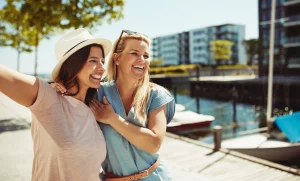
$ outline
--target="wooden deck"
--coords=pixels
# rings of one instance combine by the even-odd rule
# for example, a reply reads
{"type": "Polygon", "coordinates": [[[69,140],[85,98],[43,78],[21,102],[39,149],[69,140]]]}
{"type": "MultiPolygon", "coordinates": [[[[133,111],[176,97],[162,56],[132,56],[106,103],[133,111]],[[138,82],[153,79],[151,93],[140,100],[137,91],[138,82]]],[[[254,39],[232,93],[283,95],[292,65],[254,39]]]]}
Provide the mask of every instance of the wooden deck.
{"type": "Polygon", "coordinates": [[[250,180],[259,181],[264,180],[281,181],[286,180],[293,181],[300,180],[300,170],[295,169],[246,155],[243,154],[222,149],[214,153],[212,148],[208,145],[200,143],[196,141],[169,133],[168,132],[160,151],[162,159],[168,166],[171,172],[174,181],[181,181],[186,180],[190,181],[209,180],[233,181],[250,180]]]}

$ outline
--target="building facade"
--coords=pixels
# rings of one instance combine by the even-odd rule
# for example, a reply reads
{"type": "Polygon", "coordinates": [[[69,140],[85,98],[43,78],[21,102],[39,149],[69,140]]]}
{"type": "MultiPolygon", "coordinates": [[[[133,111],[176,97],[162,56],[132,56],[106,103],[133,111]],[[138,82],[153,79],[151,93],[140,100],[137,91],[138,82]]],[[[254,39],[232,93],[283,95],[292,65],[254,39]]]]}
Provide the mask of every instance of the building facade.
{"type": "Polygon", "coordinates": [[[196,63],[199,64],[212,65],[216,64],[210,52],[210,42],[216,40],[229,40],[233,42],[231,60],[227,63],[232,64],[246,64],[246,59],[247,61],[244,45],[243,47],[243,42],[245,38],[245,25],[225,24],[223,25],[206,27],[175,34],[157,37],[153,38],[152,43],[152,54],[154,59],[164,59],[164,65],[172,65],[196,63]]]}
{"type": "MultiPolygon", "coordinates": [[[[275,17],[274,50],[274,75],[290,76],[291,75],[300,75],[300,0],[276,0],[275,17]]],[[[259,39],[261,40],[260,44],[259,63],[259,72],[260,76],[268,75],[269,50],[270,32],[271,6],[271,0],[259,0],[259,39]]]]}

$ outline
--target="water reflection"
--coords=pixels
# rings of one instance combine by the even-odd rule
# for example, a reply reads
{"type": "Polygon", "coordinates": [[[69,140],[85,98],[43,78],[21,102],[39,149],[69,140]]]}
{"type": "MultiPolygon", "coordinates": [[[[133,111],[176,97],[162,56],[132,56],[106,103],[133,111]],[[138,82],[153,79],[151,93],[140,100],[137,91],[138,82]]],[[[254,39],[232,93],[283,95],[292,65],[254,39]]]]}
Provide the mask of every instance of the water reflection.
{"type": "MultiPolygon", "coordinates": [[[[220,101],[209,99],[203,98],[199,99],[200,110],[200,114],[205,114],[214,116],[215,118],[210,127],[211,128],[216,125],[220,125],[223,126],[222,138],[225,139],[237,137],[241,132],[258,128],[266,126],[265,113],[266,111],[264,107],[260,106],[251,105],[238,103],[236,105],[236,114],[237,128],[233,123],[234,113],[233,109],[233,105],[232,101],[220,101]]],[[[186,136],[202,141],[206,143],[213,143],[213,137],[211,131],[206,129],[202,129],[197,132],[189,133],[180,133],[186,136]]],[[[187,95],[177,94],[176,97],[177,103],[185,106],[187,110],[197,112],[196,102],[196,98],[193,98],[187,95]]]]}

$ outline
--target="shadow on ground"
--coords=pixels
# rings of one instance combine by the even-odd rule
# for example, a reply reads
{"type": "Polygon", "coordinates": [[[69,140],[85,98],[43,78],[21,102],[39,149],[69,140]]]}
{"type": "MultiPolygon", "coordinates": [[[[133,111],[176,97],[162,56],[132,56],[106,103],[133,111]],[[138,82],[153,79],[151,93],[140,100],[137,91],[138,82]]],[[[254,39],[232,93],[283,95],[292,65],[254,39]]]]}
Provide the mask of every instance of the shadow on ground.
{"type": "Polygon", "coordinates": [[[16,131],[26,129],[30,129],[31,125],[31,123],[27,121],[25,120],[27,119],[18,119],[12,118],[14,119],[6,119],[0,120],[0,134],[7,131],[16,131]]]}

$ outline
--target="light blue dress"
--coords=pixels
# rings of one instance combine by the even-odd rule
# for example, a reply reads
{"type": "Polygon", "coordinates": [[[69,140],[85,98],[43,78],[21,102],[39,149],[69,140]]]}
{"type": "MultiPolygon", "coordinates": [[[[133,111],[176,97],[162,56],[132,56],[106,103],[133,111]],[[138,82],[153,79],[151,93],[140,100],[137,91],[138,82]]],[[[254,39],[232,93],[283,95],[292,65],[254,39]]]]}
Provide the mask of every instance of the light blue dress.
{"type": "MultiPolygon", "coordinates": [[[[125,176],[140,172],[144,170],[149,168],[159,157],[159,153],[151,154],[143,150],[138,148],[132,144],[120,134],[113,129],[110,125],[99,123],[105,138],[107,146],[107,155],[105,160],[102,165],[105,172],[111,173],[120,176],[125,176]]],[[[118,90],[114,81],[102,83],[98,91],[98,97],[101,101],[103,96],[106,96],[107,99],[113,107],[116,113],[126,120],[133,124],[141,127],[145,127],[138,123],[134,118],[134,108],[132,107],[127,116],[118,90]]],[[[152,89],[149,101],[147,108],[147,114],[156,109],[166,104],[167,109],[166,114],[167,123],[169,123],[173,117],[175,112],[175,103],[174,99],[171,94],[160,87],[152,89]]],[[[147,177],[140,180],[147,181],[167,181],[172,180],[168,171],[162,160],[160,164],[154,172],[153,172],[147,177]]],[[[105,180],[104,175],[101,179],[105,180]]]]}

